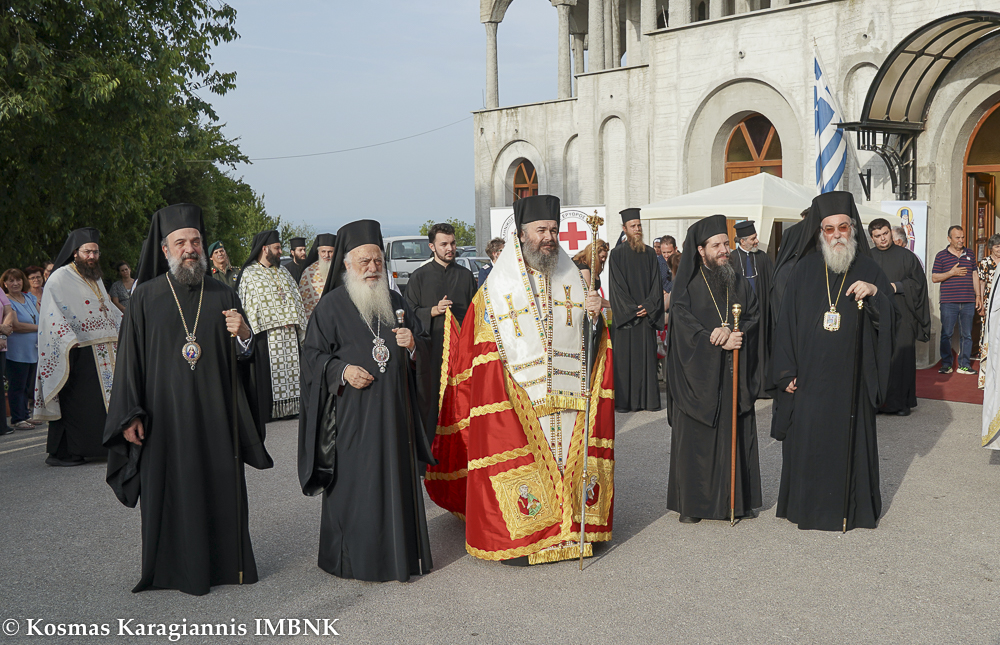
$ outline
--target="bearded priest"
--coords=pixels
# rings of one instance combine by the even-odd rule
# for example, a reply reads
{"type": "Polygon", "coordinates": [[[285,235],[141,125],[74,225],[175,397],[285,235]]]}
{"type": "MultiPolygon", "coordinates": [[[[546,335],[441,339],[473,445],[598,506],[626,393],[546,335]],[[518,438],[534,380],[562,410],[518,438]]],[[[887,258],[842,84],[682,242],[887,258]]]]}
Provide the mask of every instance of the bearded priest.
{"type": "Polygon", "coordinates": [[[256,345],[241,312],[239,299],[231,288],[208,275],[201,207],[179,203],[154,212],[136,279],[136,286],[122,328],[115,382],[103,442],[110,449],[106,480],[124,506],[134,507],[141,497],[142,548],[141,577],[133,591],[169,588],[195,595],[207,594],[213,585],[255,583],[258,578],[249,532],[244,464],[263,470],[274,465],[263,446],[264,426],[254,416],[248,395],[253,396],[249,375],[255,364],[247,360],[256,345]],[[239,455],[237,459],[232,432],[238,419],[239,455]]]}
{"type": "Polygon", "coordinates": [[[671,433],[670,465],[667,489],[667,508],[679,513],[681,523],[696,523],[703,519],[730,519],[730,478],[732,454],[733,384],[734,349],[740,351],[737,408],[736,480],[733,507],[736,518],[757,516],[754,510],[762,505],[761,486],[754,403],[759,391],[757,364],[758,358],[759,308],[753,288],[745,277],[738,275],[729,260],[728,236],[725,215],[712,215],[689,227],[671,297],[671,320],[668,330],[666,365],[668,389],[667,407],[671,433]],[[737,331],[733,306],[737,303],[742,307],[737,331]]]}
{"type": "Polygon", "coordinates": [[[614,385],[609,335],[600,313],[602,301],[597,291],[588,292],[579,270],[558,244],[560,210],[558,197],[543,195],[521,198],[514,203],[515,228],[483,287],[475,294],[459,335],[452,324],[447,324],[441,378],[447,378],[433,447],[441,465],[429,467],[425,480],[428,493],[436,503],[466,520],[466,549],[473,556],[520,566],[579,557],[581,486],[587,487],[584,555],[592,555],[592,543],[611,540],[614,487],[614,385]],[[591,422],[589,442],[585,445],[585,411],[589,399],[591,422]],[[585,333],[592,337],[590,356],[583,354],[585,333]],[[584,457],[588,468],[588,482],[582,483],[584,457]],[[591,371],[590,391],[585,386],[587,369],[591,371]]]}
{"type": "Polygon", "coordinates": [[[876,527],[882,509],[875,413],[888,392],[897,322],[891,283],[877,263],[873,260],[852,193],[837,191],[816,196],[806,220],[797,225],[802,231],[778,314],[772,357],[772,394],[775,398],[771,435],[782,442],[783,462],[776,513],[804,529],[835,530],[876,527]],[[851,441],[852,416],[856,416],[856,429],[851,441]],[[860,348],[857,343],[858,324],[862,326],[860,348]],[[849,494],[844,525],[846,486],[849,494]],[[855,367],[860,351],[860,368],[855,367]]]}
{"type": "Polygon", "coordinates": [[[56,270],[51,275],[41,300],[38,329],[38,361],[36,381],[34,418],[49,421],[46,464],[53,466],[73,466],[83,464],[86,458],[102,458],[108,454],[101,441],[112,388],[118,335],[122,314],[112,303],[103,283],[100,262],[99,232],[93,228],[81,228],[71,232],[55,261],[56,270]]]}
{"type": "Polygon", "coordinates": [[[325,232],[316,236],[306,258],[306,266],[298,283],[306,318],[308,319],[323,293],[329,276],[335,250],[336,236],[325,232]]]}
{"type": "Polygon", "coordinates": [[[338,577],[369,581],[408,580],[409,576],[428,573],[433,568],[416,462],[434,463],[422,424],[420,402],[429,400],[427,393],[434,383],[418,383],[417,375],[430,375],[431,340],[405,299],[389,288],[383,253],[384,244],[378,222],[360,219],[339,229],[333,266],[324,295],[314,310],[304,344],[301,383],[303,413],[299,417],[299,478],[304,495],[323,495],[318,564],[323,570],[338,577]]]}
{"type": "Polygon", "coordinates": [[[237,290],[253,333],[259,335],[253,361],[260,363],[255,384],[260,414],[264,422],[299,415],[299,397],[300,343],[305,331],[306,317],[297,283],[287,269],[280,265],[281,243],[276,229],[259,232],[253,239],[251,251],[237,279],[237,290]]]}

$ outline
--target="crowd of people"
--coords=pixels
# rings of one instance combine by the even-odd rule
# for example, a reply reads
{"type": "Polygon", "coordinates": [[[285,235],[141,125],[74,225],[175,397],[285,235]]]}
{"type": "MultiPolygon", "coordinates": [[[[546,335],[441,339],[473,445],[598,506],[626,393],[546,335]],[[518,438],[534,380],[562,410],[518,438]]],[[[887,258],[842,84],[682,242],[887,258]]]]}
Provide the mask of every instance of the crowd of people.
{"type": "MultiPolygon", "coordinates": [[[[53,263],[2,273],[0,352],[14,429],[49,423],[46,464],[63,468],[106,457],[108,483],[123,505],[141,504],[143,545],[140,580],[134,590],[170,588],[201,595],[217,584],[253,583],[257,573],[249,532],[244,467],[271,468],[264,427],[272,420],[298,418],[298,474],[303,494],[322,496],[319,566],[333,575],[370,581],[405,580],[433,569],[421,486],[433,501],[465,521],[467,550],[475,557],[520,567],[592,555],[594,543],[611,540],[613,526],[615,413],[664,410],[672,432],[666,506],[684,523],[756,517],[763,500],[755,401],[773,399],[770,435],[783,443],[776,513],[803,529],[876,528],[881,512],[876,414],[908,415],[917,404],[915,343],[930,336],[928,284],[922,265],[884,218],[863,226],[850,193],[821,194],[785,234],[775,260],[761,249],[753,222],[736,222],[734,249],[723,214],[690,225],[682,246],[670,235],[645,244],[640,209],[621,211],[622,235],[614,247],[598,237],[572,258],[559,247],[560,200],[548,195],[521,198],[514,205],[515,234],[486,244],[491,264],[476,275],[456,263],[455,229],[438,223],[427,232],[432,259],[413,273],[403,294],[386,269],[380,225],[361,219],[330,233],[286,241],[292,261],[282,264],[283,242],[275,229],[258,232],[242,266],[234,267],[222,242],[209,240],[199,206],[173,205],[153,214],[137,271],[119,261],[109,290],[101,270],[100,232],[91,228],[73,230],[53,263]]],[[[948,246],[936,256],[930,278],[941,285],[942,372],[952,371],[951,333],[960,326],[959,373],[972,373],[970,325],[978,312],[989,336],[1000,332],[992,318],[1000,236],[989,239],[990,255],[976,264],[959,227],[951,227],[948,246]]],[[[995,407],[987,403],[982,444],[993,448],[995,407]]],[[[991,368],[982,380],[992,401],[998,385],[991,368]]],[[[978,356],[989,367],[985,340],[978,356]]]]}

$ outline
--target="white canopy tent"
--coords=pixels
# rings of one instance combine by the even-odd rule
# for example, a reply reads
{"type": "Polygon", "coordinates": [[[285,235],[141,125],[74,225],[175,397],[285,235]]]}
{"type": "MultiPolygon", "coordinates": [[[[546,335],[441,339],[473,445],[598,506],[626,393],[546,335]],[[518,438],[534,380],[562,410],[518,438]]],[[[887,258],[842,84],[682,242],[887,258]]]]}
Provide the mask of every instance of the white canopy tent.
{"type": "MultiPolygon", "coordinates": [[[[764,173],[753,176],[654,203],[641,207],[641,219],[646,220],[695,220],[714,214],[723,214],[729,219],[754,221],[762,249],[767,250],[773,223],[778,222],[799,222],[801,212],[810,205],[816,194],[815,189],[764,173]]],[[[900,223],[897,218],[869,206],[858,205],[859,213],[864,224],[880,217],[889,220],[894,226],[900,223]]]]}

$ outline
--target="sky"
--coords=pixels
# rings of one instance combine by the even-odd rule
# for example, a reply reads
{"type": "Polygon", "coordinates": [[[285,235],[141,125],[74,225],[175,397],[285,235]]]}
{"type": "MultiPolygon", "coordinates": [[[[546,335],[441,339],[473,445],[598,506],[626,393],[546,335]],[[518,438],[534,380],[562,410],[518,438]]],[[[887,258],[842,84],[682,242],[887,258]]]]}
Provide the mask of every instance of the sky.
{"type": "MultiPolygon", "coordinates": [[[[454,218],[471,223],[475,220],[472,112],[484,106],[486,30],[479,20],[479,3],[474,0],[425,0],[380,2],[228,0],[237,11],[236,29],[241,37],[212,51],[216,70],[237,72],[236,89],[224,96],[210,97],[229,138],[238,138],[241,149],[250,158],[308,154],[368,145],[405,137],[463,120],[433,133],[396,143],[352,152],[294,159],[262,160],[237,167],[236,173],[264,198],[268,213],[288,222],[309,224],[318,232],[333,232],[349,221],[368,217],[381,222],[384,236],[416,234],[421,223],[454,218]]],[[[498,30],[500,105],[514,105],[556,98],[557,13],[548,0],[518,0],[511,4],[498,30]]]]}

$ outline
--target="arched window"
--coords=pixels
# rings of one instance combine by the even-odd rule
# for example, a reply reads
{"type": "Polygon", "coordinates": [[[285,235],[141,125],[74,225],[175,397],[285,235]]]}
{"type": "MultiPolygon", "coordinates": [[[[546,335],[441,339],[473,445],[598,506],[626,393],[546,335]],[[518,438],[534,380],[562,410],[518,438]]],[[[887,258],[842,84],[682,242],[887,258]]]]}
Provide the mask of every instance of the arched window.
{"type": "MultiPolygon", "coordinates": [[[[759,114],[752,114],[743,120],[733,129],[727,142],[725,162],[725,182],[729,182],[763,173],[767,173],[778,177],[782,177],[782,154],[780,138],[772,123],[765,117],[759,114]]],[[[768,250],[773,255],[780,244],[781,236],[781,224],[776,224],[772,230],[768,250]]],[[[735,240],[734,221],[729,219],[728,226],[731,244],[735,240]]]]}
{"type": "Polygon", "coordinates": [[[997,211],[997,179],[1000,175],[1000,103],[985,114],[973,132],[968,146],[964,171],[966,182],[964,229],[966,236],[966,243],[976,255],[976,260],[981,259],[991,251],[985,247],[988,239],[997,229],[995,215],[997,211]]]}
{"type": "Polygon", "coordinates": [[[695,21],[703,21],[708,19],[708,11],[707,2],[703,1],[697,3],[695,10],[695,21]]]}
{"type": "Polygon", "coordinates": [[[725,171],[725,181],[727,182],[765,172],[780,177],[782,176],[782,155],[780,139],[772,123],[765,117],[759,114],[753,114],[742,121],[735,127],[730,135],[726,150],[725,171]]]}
{"type": "Polygon", "coordinates": [[[513,185],[513,200],[515,201],[523,197],[533,196],[538,194],[538,183],[536,171],[533,165],[527,160],[522,160],[516,169],[514,174],[513,185]]]}

